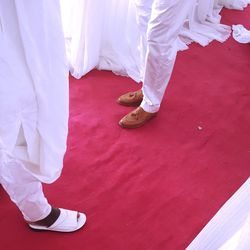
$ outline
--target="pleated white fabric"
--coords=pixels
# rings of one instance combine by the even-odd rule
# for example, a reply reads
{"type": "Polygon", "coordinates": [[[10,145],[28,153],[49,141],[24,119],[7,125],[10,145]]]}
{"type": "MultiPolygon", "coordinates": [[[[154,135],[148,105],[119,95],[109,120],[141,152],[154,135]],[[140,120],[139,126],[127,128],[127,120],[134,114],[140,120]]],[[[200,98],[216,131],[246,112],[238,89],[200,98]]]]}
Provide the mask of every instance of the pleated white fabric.
{"type": "Polygon", "coordinates": [[[250,250],[250,177],[245,183],[225,204],[211,220],[194,240],[189,246],[187,250],[229,250],[250,250]]]}
{"type": "Polygon", "coordinates": [[[63,158],[66,148],[66,142],[68,127],[68,69],[66,60],[64,39],[62,29],[59,0],[54,1],[46,0],[37,1],[29,0],[0,0],[0,21],[1,25],[0,36],[0,136],[7,151],[13,153],[16,157],[29,163],[24,165],[31,168],[30,170],[40,181],[49,183],[57,179],[60,175],[63,164],[63,158]],[[26,145],[20,147],[16,147],[16,142],[21,130],[23,130],[26,145]]]}
{"type": "Polygon", "coordinates": [[[65,34],[67,46],[67,50],[70,66],[71,74],[78,78],[92,69],[95,68],[98,63],[100,54],[103,20],[104,15],[103,12],[103,7],[100,2],[95,0],[91,1],[85,0],[74,0],[70,1],[66,0],[61,0],[61,6],[63,19],[63,23],[65,34]]]}
{"type": "Polygon", "coordinates": [[[135,7],[132,0],[101,0],[74,0],[70,1],[66,0],[60,0],[61,4],[64,29],[71,74],[76,78],[80,78],[94,68],[112,70],[122,75],[129,75],[138,82],[140,79],[139,69],[140,63],[140,52],[138,47],[139,43],[139,31],[136,25],[135,7]]]}
{"type": "Polygon", "coordinates": [[[226,25],[220,24],[221,18],[219,14],[223,6],[218,4],[217,1],[213,0],[207,1],[209,0],[198,0],[191,10],[188,20],[184,26],[182,31],[181,31],[180,35],[185,43],[188,44],[193,41],[198,43],[203,46],[208,45],[211,41],[216,40],[220,42],[224,42],[230,35],[231,31],[230,27],[226,25]]]}
{"type": "MultiPolygon", "coordinates": [[[[142,81],[143,63],[140,59],[140,50],[141,46],[140,39],[140,31],[136,24],[136,11],[135,0],[102,0],[102,2],[95,0],[61,0],[61,4],[65,35],[68,47],[68,55],[71,73],[75,78],[80,78],[94,68],[111,70],[118,74],[124,75],[128,75],[136,81],[142,81]]],[[[243,6],[241,2],[246,2],[250,0],[195,0],[192,8],[183,27],[180,31],[178,42],[179,50],[187,49],[187,45],[194,41],[205,47],[210,41],[217,40],[223,43],[230,35],[232,29],[228,26],[220,24],[220,17],[219,13],[223,6],[238,8],[238,5],[243,6]]]]}

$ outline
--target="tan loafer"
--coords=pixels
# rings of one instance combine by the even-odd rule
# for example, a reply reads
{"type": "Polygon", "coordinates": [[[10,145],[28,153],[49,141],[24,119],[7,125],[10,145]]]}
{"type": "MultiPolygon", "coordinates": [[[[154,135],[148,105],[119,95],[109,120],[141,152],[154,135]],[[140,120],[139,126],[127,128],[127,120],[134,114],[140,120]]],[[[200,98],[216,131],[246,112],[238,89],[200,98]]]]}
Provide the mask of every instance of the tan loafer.
{"type": "Polygon", "coordinates": [[[141,103],[143,99],[143,95],[142,90],[137,90],[139,91],[131,92],[127,93],[119,97],[117,101],[118,104],[126,106],[139,106],[141,103]]]}
{"type": "Polygon", "coordinates": [[[131,112],[125,116],[120,120],[119,125],[124,128],[136,128],[140,127],[145,124],[145,123],[151,119],[156,116],[157,113],[150,113],[143,110],[143,108],[139,107],[138,108],[131,112]]]}

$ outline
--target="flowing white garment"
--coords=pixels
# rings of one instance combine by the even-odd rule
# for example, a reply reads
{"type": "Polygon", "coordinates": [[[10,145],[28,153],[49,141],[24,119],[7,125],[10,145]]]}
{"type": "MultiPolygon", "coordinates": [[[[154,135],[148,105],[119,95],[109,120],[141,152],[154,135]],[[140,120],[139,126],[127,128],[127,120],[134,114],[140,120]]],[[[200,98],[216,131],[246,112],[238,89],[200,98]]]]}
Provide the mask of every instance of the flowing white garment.
{"type": "Polygon", "coordinates": [[[42,181],[48,183],[53,181],[59,177],[63,164],[63,158],[66,148],[66,141],[68,126],[68,90],[67,65],[66,61],[64,40],[62,32],[59,0],[55,1],[47,0],[41,0],[37,1],[29,0],[0,0],[0,136],[6,150],[12,153],[20,159],[25,161],[34,175],[42,181]],[[26,141],[22,146],[18,147],[15,145],[22,130],[26,141]]]}
{"type": "Polygon", "coordinates": [[[226,203],[212,219],[205,227],[189,246],[187,250],[242,250],[250,250],[250,177],[245,183],[226,203]]]}
{"type": "Polygon", "coordinates": [[[220,24],[221,18],[219,14],[223,6],[218,4],[216,0],[198,0],[196,4],[191,11],[187,21],[182,30],[180,34],[183,39],[187,44],[194,41],[198,43],[203,46],[208,45],[211,41],[216,40],[220,42],[224,42],[230,35],[231,31],[230,27],[226,25],[220,24]]]}
{"type": "MultiPolygon", "coordinates": [[[[98,0],[61,0],[61,4],[65,35],[68,47],[68,55],[71,73],[74,77],[79,78],[94,68],[111,70],[122,75],[128,75],[136,81],[140,81],[141,77],[142,67],[140,59],[140,33],[136,23],[136,9],[134,0],[102,0],[102,3],[98,0]]],[[[224,41],[229,37],[231,29],[227,26],[220,24],[220,17],[219,13],[222,7],[217,0],[196,0],[184,26],[180,33],[179,46],[179,50],[187,49],[186,45],[193,41],[197,42],[204,46],[213,40],[224,41]]]]}

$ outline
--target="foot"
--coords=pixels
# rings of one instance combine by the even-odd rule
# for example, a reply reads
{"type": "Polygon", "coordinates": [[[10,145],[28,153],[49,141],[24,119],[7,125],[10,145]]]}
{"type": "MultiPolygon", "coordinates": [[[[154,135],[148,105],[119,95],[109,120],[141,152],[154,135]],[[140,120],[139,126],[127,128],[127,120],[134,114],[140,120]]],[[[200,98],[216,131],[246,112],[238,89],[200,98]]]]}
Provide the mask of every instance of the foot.
{"type": "Polygon", "coordinates": [[[86,221],[86,217],[85,214],[70,210],[54,208],[52,208],[52,210],[50,214],[44,219],[39,221],[33,222],[28,222],[29,226],[33,229],[36,230],[40,230],[62,232],[73,232],[79,230],[84,225],[86,221]]]}
{"type": "Polygon", "coordinates": [[[140,127],[145,124],[145,123],[151,119],[156,116],[157,113],[151,113],[144,111],[142,107],[138,107],[138,108],[131,112],[125,116],[120,120],[119,125],[124,128],[136,128],[140,127]]]}
{"type": "Polygon", "coordinates": [[[127,93],[123,95],[118,98],[117,103],[121,104],[119,105],[130,106],[139,106],[141,103],[143,99],[143,95],[142,90],[137,90],[139,91],[131,92],[127,93]]]}

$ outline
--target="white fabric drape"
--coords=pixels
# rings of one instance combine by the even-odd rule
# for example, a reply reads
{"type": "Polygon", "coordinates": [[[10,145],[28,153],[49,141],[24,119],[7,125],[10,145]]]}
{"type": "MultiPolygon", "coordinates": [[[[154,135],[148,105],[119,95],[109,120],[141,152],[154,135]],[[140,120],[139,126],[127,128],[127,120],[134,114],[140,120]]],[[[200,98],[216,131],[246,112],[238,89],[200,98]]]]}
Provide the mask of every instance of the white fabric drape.
{"type": "MultiPolygon", "coordinates": [[[[111,70],[122,75],[128,75],[136,81],[140,81],[142,69],[140,59],[140,46],[139,31],[136,22],[136,16],[134,0],[98,0],[60,0],[61,4],[65,35],[68,47],[68,55],[71,73],[74,77],[79,78],[94,68],[111,70]]],[[[220,24],[220,17],[219,13],[223,6],[238,6],[238,2],[245,2],[250,0],[240,0],[236,1],[224,0],[197,0],[188,16],[184,26],[180,33],[179,46],[179,50],[186,49],[188,44],[194,41],[204,46],[213,40],[224,41],[229,37],[231,29],[228,26],[220,24]]]]}
{"type": "Polygon", "coordinates": [[[226,250],[250,250],[250,177],[245,183],[226,203],[205,227],[189,246],[187,250],[226,250]]]}
{"type": "Polygon", "coordinates": [[[77,78],[85,74],[95,67],[99,61],[99,57],[100,53],[102,32],[104,13],[103,6],[100,2],[95,0],[91,1],[81,0],[74,0],[70,1],[66,0],[61,0],[61,6],[65,36],[66,38],[67,50],[70,66],[71,73],[77,78]]]}
{"type": "MultiPolygon", "coordinates": [[[[26,221],[38,221],[48,216],[51,211],[51,207],[43,193],[42,186],[41,182],[36,178],[33,175],[20,160],[17,159],[14,155],[7,151],[0,137],[0,182],[2,186],[9,195],[11,200],[15,203],[22,213],[26,221]]],[[[22,143],[23,137],[20,142],[22,143]]]]}
{"type": "Polygon", "coordinates": [[[137,45],[139,42],[139,32],[136,25],[135,8],[131,0],[122,1],[112,0],[83,0],[61,0],[61,4],[64,30],[66,39],[68,55],[71,73],[74,77],[79,78],[87,73],[94,68],[111,70],[123,75],[129,75],[134,79],[139,81],[139,71],[138,67],[140,54],[137,45]]]}

